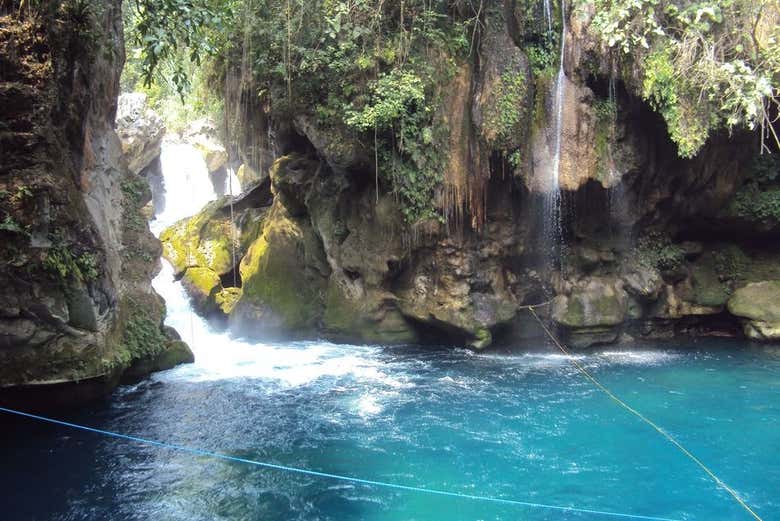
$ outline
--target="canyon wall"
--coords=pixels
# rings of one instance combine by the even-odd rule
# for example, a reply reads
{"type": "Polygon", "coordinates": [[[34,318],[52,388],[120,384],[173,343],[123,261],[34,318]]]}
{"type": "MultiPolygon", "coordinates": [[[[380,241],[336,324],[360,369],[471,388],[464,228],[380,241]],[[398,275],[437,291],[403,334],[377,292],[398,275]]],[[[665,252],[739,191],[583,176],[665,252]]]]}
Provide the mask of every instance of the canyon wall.
{"type": "Polygon", "coordinates": [[[109,391],[123,377],[130,379],[191,358],[191,353],[174,332],[161,326],[166,306],[151,288],[151,280],[159,268],[160,243],[150,233],[141,209],[152,195],[137,171],[130,171],[114,128],[120,74],[125,59],[120,0],[103,0],[85,3],[50,2],[32,6],[7,5],[0,21],[0,215],[0,399],[7,404],[21,399],[41,406],[81,400],[109,391]]]}

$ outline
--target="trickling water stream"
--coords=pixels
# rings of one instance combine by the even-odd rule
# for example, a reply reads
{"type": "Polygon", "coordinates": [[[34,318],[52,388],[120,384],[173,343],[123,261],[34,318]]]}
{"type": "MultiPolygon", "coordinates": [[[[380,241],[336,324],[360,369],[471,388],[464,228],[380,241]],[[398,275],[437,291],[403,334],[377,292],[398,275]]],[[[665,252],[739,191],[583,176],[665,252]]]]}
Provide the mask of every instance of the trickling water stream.
{"type": "MultiPolygon", "coordinates": [[[[559,67],[553,89],[553,107],[552,130],[553,139],[552,160],[552,166],[550,170],[550,178],[544,204],[545,212],[544,220],[545,224],[544,237],[550,246],[547,250],[552,257],[550,261],[556,265],[562,256],[563,237],[562,222],[562,202],[560,184],[560,171],[563,124],[563,108],[566,91],[566,78],[564,66],[566,35],[566,19],[565,6],[562,1],[561,8],[561,19],[562,27],[560,41],[559,67]]],[[[549,10],[549,0],[545,0],[545,11],[549,10]]]]}
{"type": "MultiPolygon", "coordinates": [[[[338,345],[322,341],[263,343],[245,342],[214,330],[195,313],[167,263],[153,284],[169,305],[167,322],[177,328],[194,349],[197,361],[117,390],[110,399],[66,418],[104,429],[233,455],[310,469],[457,492],[686,520],[745,520],[744,512],[699,469],[644,424],[624,412],[580,376],[567,357],[545,351],[505,355],[436,348],[338,345]]],[[[600,516],[508,506],[347,484],[224,462],[13,419],[0,432],[3,520],[203,520],[334,520],[574,520],[607,519],[600,516]]],[[[651,347],[594,352],[576,357],[605,384],[678,437],[769,518],[780,509],[780,352],[777,348],[710,341],[667,348],[651,347]]],[[[163,164],[168,201],[154,228],[196,211],[214,195],[199,178],[195,149],[166,145],[163,164]]]]}

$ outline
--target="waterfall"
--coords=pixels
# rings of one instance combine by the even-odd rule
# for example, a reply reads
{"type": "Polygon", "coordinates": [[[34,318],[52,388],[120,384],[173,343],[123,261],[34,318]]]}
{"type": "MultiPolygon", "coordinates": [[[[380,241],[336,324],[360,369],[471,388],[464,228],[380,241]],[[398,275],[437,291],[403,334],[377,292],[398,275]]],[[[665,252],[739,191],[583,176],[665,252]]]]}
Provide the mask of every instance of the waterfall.
{"type": "Polygon", "coordinates": [[[155,235],[159,235],[165,228],[184,218],[192,216],[202,209],[207,203],[217,198],[206,164],[200,152],[190,144],[167,141],[163,143],[161,155],[162,185],[165,194],[163,209],[149,225],[155,235]]]}
{"type": "Polygon", "coordinates": [[[543,11],[545,20],[547,27],[547,34],[549,38],[552,35],[553,31],[552,21],[552,17],[551,0],[543,0],[543,11]]]}
{"type": "Polygon", "coordinates": [[[616,248],[621,251],[626,251],[631,247],[633,240],[631,230],[631,205],[630,194],[622,178],[622,174],[617,167],[614,154],[614,146],[618,121],[618,103],[616,81],[616,72],[612,70],[609,78],[608,89],[608,105],[613,108],[612,117],[610,122],[609,137],[607,145],[607,162],[609,185],[607,196],[609,227],[616,248]]]}
{"type": "Polygon", "coordinates": [[[560,156],[562,136],[563,104],[565,93],[565,83],[566,79],[564,67],[565,46],[566,22],[563,4],[561,7],[562,28],[560,44],[560,51],[559,68],[556,79],[554,104],[555,124],[554,128],[555,136],[555,142],[552,175],[552,186],[553,190],[559,193],[560,189],[559,179],[560,163],[560,156]]]}
{"type": "Polygon", "coordinates": [[[241,194],[242,190],[241,183],[237,176],[235,168],[229,167],[228,166],[227,170],[225,194],[231,196],[235,196],[241,194]]]}
{"type": "MultiPolygon", "coordinates": [[[[550,247],[548,251],[553,257],[553,261],[560,261],[560,251],[563,240],[560,180],[560,163],[563,122],[563,104],[565,95],[566,81],[564,66],[566,31],[566,22],[565,5],[562,0],[561,9],[561,16],[562,26],[560,42],[559,68],[553,88],[553,120],[552,132],[554,137],[552,159],[552,166],[550,170],[550,177],[545,199],[545,240],[550,247]]],[[[550,0],[545,0],[546,4],[550,0]]]]}

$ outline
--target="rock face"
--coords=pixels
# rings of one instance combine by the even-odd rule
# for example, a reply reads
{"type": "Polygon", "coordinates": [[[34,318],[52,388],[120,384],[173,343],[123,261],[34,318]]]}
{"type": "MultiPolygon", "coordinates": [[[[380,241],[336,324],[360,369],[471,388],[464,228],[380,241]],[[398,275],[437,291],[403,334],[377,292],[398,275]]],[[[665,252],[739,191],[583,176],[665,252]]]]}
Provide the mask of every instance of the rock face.
{"type": "Polygon", "coordinates": [[[779,232],[780,175],[757,175],[752,163],[751,135],[714,136],[695,159],[680,159],[661,118],[642,100],[631,78],[621,78],[588,31],[594,11],[586,2],[568,16],[564,56],[559,185],[563,210],[559,224],[544,210],[546,193],[551,189],[555,133],[553,128],[556,63],[540,62],[541,36],[526,3],[510,1],[488,5],[472,57],[431,55],[432,66],[448,63],[447,84],[442,83],[434,120],[444,131],[441,182],[435,197],[437,216],[412,223],[405,219],[397,197],[375,173],[372,137],[341,126],[329,126],[305,103],[273,118],[268,99],[248,113],[230,159],[246,164],[240,176],[254,188],[234,201],[235,218],[231,223],[226,198],[166,232],[164,252],[179,272],[199,308],[245,336],[327,338],[343,341],[395,343],[416,342],[448,343],[482,349],[494,344],[536,341],[542,333],[525,307],[539,304],[538,311],[572,347],[611,343],[623,337],[666,338],[677,334],[742,335],[768,340],[777,336],[777,318],[744,306],[754,300],[769,304],[780,276],[779,232]]]}
{"type": "Polygon", "coordinates": [[[123,161],[121,144],[113,129],[120,72],[123,59],[120,1],[105,0],[92,3],[87,16],[73,20],[64,9],[44,15],[4,16],[0,20],[0,117],[5,127],[0,137],[3,154],[0,170],[0,401],[23,400],[51,405],[70,400],[83,400],[112,388],[123,374],[134,376],[190,358],[189,351],[163,329],[164,304],[150,286],[160,248],[139,212],[150,196],[146,183],[127,168],[123,161]]]}
{"type": "Polygon", "coordinates": [[[160,156],[162,143],[165,132],[165,126],[161,118],[152,110],[148,107],[146,94],[141,93],[122,94],[118,100],[118,106],[116,120],[116,130],[122,144],[122,150],[132,174],[139,174],[160,156]]]}

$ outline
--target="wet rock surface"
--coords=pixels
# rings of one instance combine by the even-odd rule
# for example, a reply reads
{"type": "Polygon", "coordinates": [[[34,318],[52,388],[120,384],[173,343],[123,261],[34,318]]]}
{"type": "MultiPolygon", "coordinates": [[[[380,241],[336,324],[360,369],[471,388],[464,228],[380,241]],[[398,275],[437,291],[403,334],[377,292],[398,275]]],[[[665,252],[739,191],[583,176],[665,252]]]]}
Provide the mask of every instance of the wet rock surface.
{"type": "MultiPolygon", "coordinates": [[[[3,16],[0,22],[0,87],[2,119],[8,131],[0,132],[3,157],[0,167],[0,283],[0,400],[14,396],[57,397],[55,402],[80,401],[110,390],[129,367],[168,352],[171,341],[162,329],[164,304],[151,288],[151,280],[156,271],[160,246],[149,231],[140,212],[150,196],[146,183],[126,166],[120,141],[114,130],[120,72],[123,61],[120,1],[103,0],[86,20],[78,23],[59,18],[68,14],[58,11],[36,17],[3,16]],[[80,31],[90,31],[94,39],[86,39],[80,31]],[[96,47],[114,50],[110,52],[95,52],[96,47]]],[[[184,359],[181,345],[168,356],[166,365],[184,359]]]]}

